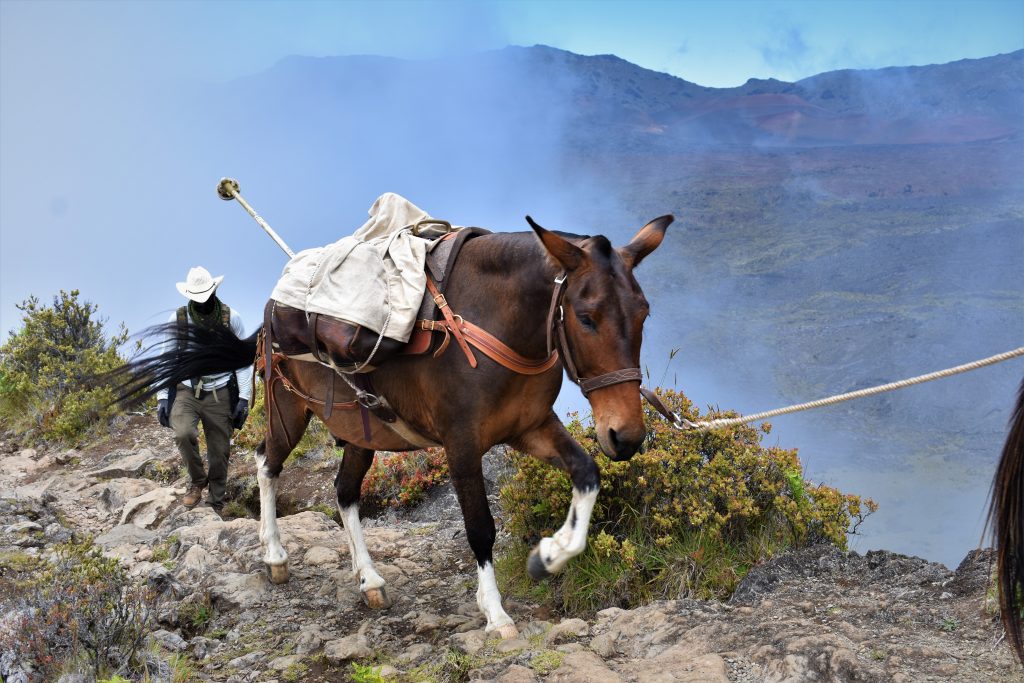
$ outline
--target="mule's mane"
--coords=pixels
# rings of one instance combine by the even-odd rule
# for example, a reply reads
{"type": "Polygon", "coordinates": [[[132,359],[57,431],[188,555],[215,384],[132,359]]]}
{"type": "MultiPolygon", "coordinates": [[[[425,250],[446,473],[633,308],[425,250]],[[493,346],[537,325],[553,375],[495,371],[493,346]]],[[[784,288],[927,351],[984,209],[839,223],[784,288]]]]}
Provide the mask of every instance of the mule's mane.
{"type": "Polygon", "coordinates": [[[599,257],[604,260],[610,260],[613,252],[613,246],[610,240],[604,235],[580,235],[559,231],[551,231],[555,234],[582,248],[588,243],[593,247],[593,255],[599,257]]]}
{"type": "Polygon", "coordinates": [[[550,265],[547,255],[535,234],[531,232],[516,232],[512,233],[492,233],[468,242],[471,245],[487,247],[480,250],[475,259],[477,267],[483,272],[504,275],[525,271],[539,279],[547,280],[549,275],[554,272],[554,267],[550,265]]]}
{"type": "MultiPolygon", "coordinates": [[[[521,271],[525,268],[535,268],[537,277],[547,278],[557,273],[560,269],[552,260],[541,244],[535,233],[528,231],[493,233],[487,235],[484,243],[491,248],[480,254],[481,261],[479,265],[485,272],[492,271],[503,274],[521,271]]],[[[591,246],[590,254],[600,263],[605,266],[615,253],[612,244],[604,235],[583,235],[555,230],[551,232],[579,247],[591,246]]]]}

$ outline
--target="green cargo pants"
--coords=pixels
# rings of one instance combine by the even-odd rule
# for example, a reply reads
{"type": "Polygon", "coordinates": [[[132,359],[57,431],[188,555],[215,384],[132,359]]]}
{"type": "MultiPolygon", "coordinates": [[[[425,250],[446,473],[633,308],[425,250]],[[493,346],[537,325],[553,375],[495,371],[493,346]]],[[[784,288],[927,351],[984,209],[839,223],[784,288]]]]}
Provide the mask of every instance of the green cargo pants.
{"type": "Polygon", "coordinates": [[[208,502],[215,508],[220,508],[223,504],[227,480],[230,440],[233,429],[232,424],[229,390],[226,386],[213,391],[203,391],[198,399],[188,385],[180,385],[170,412],[170,425],[174,432],[175,442],[186,465],[193,485],[200,487],[209,486],[208,502]],[[207,444],[209,467],[208,473],[199,449],[198,425],[201,420],[207,444]]]}

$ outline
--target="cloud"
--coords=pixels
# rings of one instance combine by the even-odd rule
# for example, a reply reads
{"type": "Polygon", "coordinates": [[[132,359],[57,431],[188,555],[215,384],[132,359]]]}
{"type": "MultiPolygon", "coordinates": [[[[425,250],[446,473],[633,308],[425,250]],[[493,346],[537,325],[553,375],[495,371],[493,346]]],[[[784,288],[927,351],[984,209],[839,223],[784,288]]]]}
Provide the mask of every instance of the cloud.
{"type": "Polygon", "coordinates": [[[676,48],[675,53],[678,55],[687,55],[690,51],[689,40],[683,40],[683,42],[676,48]]]}
{"type": "Polygon", "coordinates": [[[774,68],[789,69],[799,66],[806,61],[810,51],[809,47],[803,36],[801,29],[795,26],[775,28],[768,42],[758,47],[764,61],[767,65],[774,68]]]}

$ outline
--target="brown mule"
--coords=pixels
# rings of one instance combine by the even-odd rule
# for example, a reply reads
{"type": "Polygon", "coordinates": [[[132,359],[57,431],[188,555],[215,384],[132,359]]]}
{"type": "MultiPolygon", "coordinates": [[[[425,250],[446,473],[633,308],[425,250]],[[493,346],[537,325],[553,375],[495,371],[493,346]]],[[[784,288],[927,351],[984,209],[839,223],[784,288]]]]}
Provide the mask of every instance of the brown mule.
{"type": "MultiPolygon", "coordinates": [[[[627,459],[638,450],[646,434],[641,405],[639,364],[643,324],[650,309],[632,270],[660,244],[673,216],[662,216],[645,225],[626,246],[615,249],[604,236],[584,237],[551,232],[530,221],[534,233],[493,233],[466,242],[444,292],[452,312],[482,328],[526,359],[543,361],[557,345],[572,379],[579,382],[592,406],[599,445],[610,458],[627,459]]],[[[565,524],[550,537],[542,539],[529,558],[529,572],[536,578],[559,571],[585,548],[589,519],[598,491],[599,475],[595,460],[573,440],[552,410],[562,382],[562,363],[536,374],[521,374],[478,352],[474,369],[461,345],[452,343],[436,359],[430,355],[393,357],[371,374],[375,391],[414,433],[444,446],[454,487],[462,510],[467,536],[478,563],[477,603],[487,619],[486,629],[507,638],[518,634],[514,624],[502,607],[491,560],[496,528],[487,503],[481,463],[484,452],[503,442],[568,471],[573,483],[572,500],[565,524]]],[[[268,435],[256,454],[261,498],[260,537],[273,581],[287,581],[287,554],[281,543],[276,521],[276,480],[288,455],[299,441],[312,414],[320,418],[346,450],[336,480],[338,507],[348,536],[353,569],[366,603],[375,608],[389,606],[385,583],[374,568],[363,539],[358,512],[360,486],[376,450],[401,451],[420,447],[378,419],[365,420],[356,406],[356,393],[329,368],[316,363],[285,359],[277,364],[286,381],[269,381],[268,435]],[[332,410],[325,410],[325,397],[331,395],[332,410]]],[[[122,395],[144,395],[150,386],[171,383],[196,374],[236,368],[253,362],[257,339],[197,339],[205,333],[190,330],[195,349],[132,363],[137,381],[122,395]]]]}
{"type": "Polygon", "coordinates": [[[1008,641],[1023,665],[1024,663],[1024,629],[1021,622],[1024,617],[1024,380],[1019,390],[1014,412],[1011,418],[1007,437],[993,482],[989,518],[997,553],[996,569],[1001,615],[1008,641]]]}

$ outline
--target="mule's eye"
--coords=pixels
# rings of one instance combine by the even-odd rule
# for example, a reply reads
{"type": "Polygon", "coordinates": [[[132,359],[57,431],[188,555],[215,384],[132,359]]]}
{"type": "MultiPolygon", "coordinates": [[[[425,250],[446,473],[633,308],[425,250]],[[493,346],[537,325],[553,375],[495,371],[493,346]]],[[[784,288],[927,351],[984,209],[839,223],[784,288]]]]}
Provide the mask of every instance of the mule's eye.
{"type": "Polygon", "coordinates": [[[597,326],[593,319],[587,314],[578,314],[577,318],[584,327],[590,331],[597,331],[597,326]]]}

